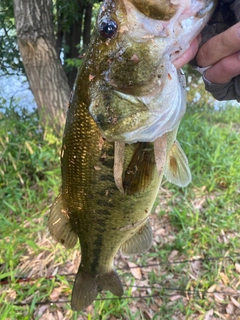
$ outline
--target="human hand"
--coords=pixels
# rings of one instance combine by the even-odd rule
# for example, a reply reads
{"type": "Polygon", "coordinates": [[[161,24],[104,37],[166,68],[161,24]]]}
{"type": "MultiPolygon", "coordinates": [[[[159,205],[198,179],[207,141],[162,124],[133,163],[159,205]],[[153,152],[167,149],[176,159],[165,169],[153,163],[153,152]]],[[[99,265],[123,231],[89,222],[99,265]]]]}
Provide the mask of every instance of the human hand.
{"type": "Polygon", "coordinates": [[[196,57],[196,62],[198,66],[205,67],[212,66],[204,72],[204,77],[210,82],[217,84],[223,84],[227,83],[240,74],[240,21],[225,31],[215,36],[202,45],[199,50],[196,57]]]}
{"type": "Polygon", "coordinates": [[[194,58],[198,50],[199,46],[199,45],[201,42],[201,35],[200,35],[194,39],[191,43],[189,48],[178,58],[173,61],[174,66],[178,69],[182,67],[194,58]]]}
{"type": "Polygon", "coordinates": [[[195,58],[190,63],[203,68],[207,68],[203,75],[206,90],[210,92],[217,100],[230,100],[235,99],[240,102],[240,0],[221,0],[218,7],[215,12],[208,25],[203,30],[200,37],[194,40],[187,51],[183,55],[173,62],[177,69],[192,60],[197,50],[197,43],[200,43],[200,47],[195,58]]]}

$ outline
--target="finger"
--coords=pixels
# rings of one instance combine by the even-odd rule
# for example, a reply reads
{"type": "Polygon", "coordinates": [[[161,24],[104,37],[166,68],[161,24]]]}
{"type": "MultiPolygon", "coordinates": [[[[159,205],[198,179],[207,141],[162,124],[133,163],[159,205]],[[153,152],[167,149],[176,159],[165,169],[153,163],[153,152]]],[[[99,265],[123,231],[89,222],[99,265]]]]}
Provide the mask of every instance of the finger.
{"type": "Polygon", "coordinates": [[[221,60],[208,69],[204,72],[204,77],[209,81],[216,84],[223,84],[228,82],[233,78],[239,75],[240,75],[240,52],[238,52],[221,60]]]}
{"type": "Polygon", "coordinates": [[[198,53],[196,57],[196,61],[199,66],[203,67],[207,67],[212,65],[223,58],[228,56],[236,52],[240,51],[240,22],[223,32],[215,36],[209,40],[200,48],[198,53]]]}
{"type": "Polygon", "coordinates": [[[191,42],[190,46],[180,57],[173,61],[174,66],[178,69],[180,68],[190,61],[194,58],[197,52],[199,45],[200,41],[199,37],[197,37],[191,42]]]}

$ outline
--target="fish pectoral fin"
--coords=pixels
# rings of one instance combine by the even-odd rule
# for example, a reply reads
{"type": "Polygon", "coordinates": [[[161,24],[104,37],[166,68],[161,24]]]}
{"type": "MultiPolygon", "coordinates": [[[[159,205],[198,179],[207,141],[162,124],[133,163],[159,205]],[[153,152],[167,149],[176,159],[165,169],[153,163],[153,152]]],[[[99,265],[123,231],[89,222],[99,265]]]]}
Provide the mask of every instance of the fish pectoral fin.
{"type": "Polygon", "coordinates": [[[152,229],[149,220],[147,220],[147,222],[136,233],[122,245],[120,251],[121,249],[122,254],[127,255],[133,255],[143,253],[149,250],[149,249],[152,245],[152,229]]]}
{"type": "Polygon", "coordinates": [[[98,292],[104,290],[108,290],[115,295],[120,296],[123,294],[123,289],[122,284],[119,278],[117,273],[113,270],[107,273],[99,275],[93,275],[89,273],[82,271],[80,265],[75,281],[73,289],[72,294],[71,306],[74,311],[80,311],[85,309],[96,299],[98,292]]]}
{"type": "Polygon", "coordinates": [[[60,194],[56,199],[54,203],[51,208],[50,214],[48,222],[48,228],[50,232],[50,233],[55,240],[63,245],[67,248],[71,248],[75,246],[77,242],[78,238],[77,234],[74,232],[70,223],[70,220],[68,216],[66,211],[63,206],[62,195],[60,194]]]}
{"type": "Polygon", "coordinates": [[[181,187],[185,187],[192,181],[191,172],[188,164],[188,160],[178,141],[175,141],[172,146],[167,157],[164,173],[165,176],[168,181],[181,187]]]}

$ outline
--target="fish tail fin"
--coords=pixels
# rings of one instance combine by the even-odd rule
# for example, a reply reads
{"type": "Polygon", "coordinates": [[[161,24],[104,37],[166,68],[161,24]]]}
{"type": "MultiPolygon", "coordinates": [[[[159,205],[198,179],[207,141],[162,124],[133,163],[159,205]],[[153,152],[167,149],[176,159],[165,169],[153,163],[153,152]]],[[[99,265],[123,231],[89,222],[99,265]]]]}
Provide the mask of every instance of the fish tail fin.
{"type": "Polygon", "coordinates": [[[94,275],[84,272],[79,269],[78,273],[77,273],[72,292],[71,306],[73,311],[80,311],[85,309],[96,299],[98,292],[98,288],[96,279],[96,275],[94,275]]]}
{"type": "Polygon", "coordinates": [[[109,272],[98,276],[97,282],[99,290],[100,291],[104,290],[108,290],[113,294],[120,297],[123,293],[123,289],[121,280],[120,280],[118,275],[116,271],[114,270],[113,270],[109,272]]]}
{"type": "Polygon", "coordinates": [[[100,275],[92,274],[82,271],[80,267],[76,277],[73,289],[72,294],[71,306],[74,311],[80,311],[85,309],[96,299],[98,292],[104,290],[108,290],[115,295],[120,296],[123,294],[122,284],[115,270],[111,270],[113,271],[100,275]]]}
{"type": "Polygon", "coordinates": [[[48,222],[48,228],[50,232],[50,233],[55,240],[63,245],[67,248],[71,248],[74,247],[77,242],[78,238],[77,234],[73,231],[67,212],[64,208],[62,199],[62,195],[60,194],[56,199],[54,203],[51,208],[50,214],[48,222]]]}

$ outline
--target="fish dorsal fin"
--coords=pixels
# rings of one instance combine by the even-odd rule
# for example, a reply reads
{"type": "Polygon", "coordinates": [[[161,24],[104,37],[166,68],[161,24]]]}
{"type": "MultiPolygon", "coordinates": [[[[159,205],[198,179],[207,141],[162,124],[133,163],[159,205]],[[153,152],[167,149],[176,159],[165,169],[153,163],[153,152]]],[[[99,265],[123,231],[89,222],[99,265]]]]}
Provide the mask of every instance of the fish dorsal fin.
{"type": "Polygon", "coordinates": [[[77,242],[78,238],[77,234],[74,232],[70,223],[70,220],[66,211],[63,206],[62,195],[60,194],[56,199],[54,203],[51,208],[50,215],[48,222],[48,227],[50,232],[52,236],[55,240],[63,245],[67,248],[71,248],[75,246],[77,242]]]}
{"type": "Polygon", "coordinates": [[[171,148],[167,157],[164,173],[165,176],[168,181],[181,187],[184,187],[188,185],[191,181],[192,180],[187,158],[178,141],[174,141],[174,142],[171,148]]]}
{"type": "Polygon", "coordinates": [[[121,252],[125,255],[133,255],[143,253],[147,251],[148,251],[152,244],[152,229],[149,220],[147,220],[147,222],[129,239],[121,246],[121,252]]]}

